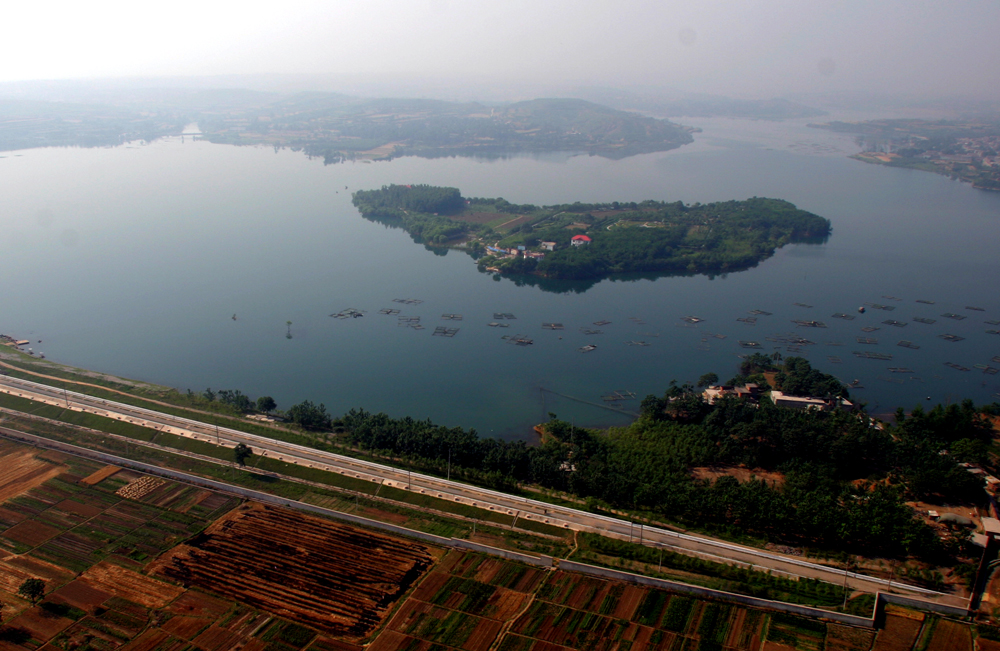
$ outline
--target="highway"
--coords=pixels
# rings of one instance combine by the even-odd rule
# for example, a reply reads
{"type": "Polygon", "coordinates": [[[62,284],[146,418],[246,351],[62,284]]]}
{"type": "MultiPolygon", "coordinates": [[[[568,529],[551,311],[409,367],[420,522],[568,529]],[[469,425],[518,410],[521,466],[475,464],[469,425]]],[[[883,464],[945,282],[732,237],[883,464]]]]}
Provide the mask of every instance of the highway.
{"type": "MultiPolygon", "coordinates": [[[[83,394],[0,374],[0,392],[72,410],[94,414],[172,434],[230,447],[242,442],[251,447],[255,453],[309,467],[323,469],[377,484],[407,490],[509,515],[515,518],[544,523],[574,531],[591,532],[726,563],[733,563],[783,575],[814,578],[868,592],[888,591],[890,581],[815,563],[795,557],[700,536],[632,523],[619,519],[503,493],[293,444],[83,394]]],[[[958,597],[892,580],[892,591],[953,604],[958,597]]]]}

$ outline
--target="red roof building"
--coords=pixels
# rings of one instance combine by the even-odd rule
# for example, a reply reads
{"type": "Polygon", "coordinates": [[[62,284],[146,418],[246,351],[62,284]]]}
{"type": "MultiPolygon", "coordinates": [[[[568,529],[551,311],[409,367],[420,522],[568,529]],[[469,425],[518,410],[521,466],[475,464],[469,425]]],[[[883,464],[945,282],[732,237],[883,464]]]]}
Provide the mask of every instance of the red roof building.
{"type": "Polygon", "coordinates": [[[585,235],[576,235],[571,238],[571,246],[578,246],[588,244],[592,241],[590,237],[585,235]]]}

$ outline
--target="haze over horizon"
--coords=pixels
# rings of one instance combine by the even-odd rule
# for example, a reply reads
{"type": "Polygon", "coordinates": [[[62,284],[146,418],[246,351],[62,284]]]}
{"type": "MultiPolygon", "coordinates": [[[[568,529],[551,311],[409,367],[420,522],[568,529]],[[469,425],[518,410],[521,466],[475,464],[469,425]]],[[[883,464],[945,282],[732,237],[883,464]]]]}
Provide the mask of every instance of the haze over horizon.
{"type": "Polygon", "coordinates": [[[1000,3],[970,0],[946,3],[917,0],[848,1],[839,3],[711,0],[700,3],[640,0],[616,4],[591,0],[507,3],[378,0],[362,3],[291,0],[279,6],[265,3],[200,3],[182,0],[167,5],[117,2],[21,4],[7,8],[8,25],[15,26],[0,45],[0,82],[156,77],[160,79],[200,77],[243,79],[255,75],[261,87],[349,91],[385,81],[419,91],[464,81],[480,88],[571,88],[575,86],[670,89],[754,99],[793,95],[856,92],[914,98],[1000,100],[1000,39],[1000,3]]]}

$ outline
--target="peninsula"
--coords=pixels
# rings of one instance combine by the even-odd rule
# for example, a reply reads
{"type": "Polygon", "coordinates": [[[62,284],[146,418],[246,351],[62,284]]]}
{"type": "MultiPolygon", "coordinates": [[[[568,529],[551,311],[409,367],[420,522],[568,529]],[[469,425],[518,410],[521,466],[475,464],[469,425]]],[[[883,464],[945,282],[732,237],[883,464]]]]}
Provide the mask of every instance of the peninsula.
{"type": "Polygon", "coordinates": [[[883,119],[860,122],[833,122],[808,126],[837,132],[857,134],[857,141],[863,151],[851,157],[864,162],[934,172],[967,182],[979,189],[1000,191],[1000,121],[995,119],[983,120],[953,120],[883,119]]]}
{"type": "Polygon", "coordinates": [[[710,204],[653,201],[543,206],[513,204],[502,198],[463,198],[457,188],[422,185],[389,185],[376,190],[354,192],[352,201],[364,217],[405,229],[416,241],[430,246],[460,248],[477,258],[480,271],[505,274],[532,274],[547,278],[574,280],[596,279],[624,273],[693,274],[712,275],[751,268],[787,243],[822,240],[832,232],[829,220],[800,209],[784,200],[756,197],[740,201],[715,202],[710,204]]]}

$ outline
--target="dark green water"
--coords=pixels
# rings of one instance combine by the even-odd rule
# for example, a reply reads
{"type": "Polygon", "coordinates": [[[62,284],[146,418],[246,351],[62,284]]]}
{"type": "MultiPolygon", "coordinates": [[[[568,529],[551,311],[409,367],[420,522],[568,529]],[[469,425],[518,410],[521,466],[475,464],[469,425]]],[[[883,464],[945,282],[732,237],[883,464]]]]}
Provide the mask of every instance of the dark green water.
{"type": "Polygon", "coordinates": [[[476,428],[480,433],[519,438],[551,411],[586,425],[627,423],[622,415],[557,396],[549,391],[597,403],[612,389],[661,394],[671,379],[693,381],[708,370],[730,378],[738,365],[739,340],[756,340],[773,351],[772,336],[794,332],[818,343],[802,351],[817,367],[866,387],[853,393],[877,412],[932,401],[995,401],[1000,379],[973,367],[1000,354],[1000,336],[986,334],[988,319],[1000,319],[997,246],[1000,241],[1000,197],[932,174],[876,167],[848,159],[850,140],[795,125],[704,119],[697,143],[676,151],[613,161],[583,156],[494,160],[405,158],[386,163],[327,165],[294,152],[168,140],[131,148],[29,150],[0,158],[0,273],[4,278],[0,331],[44,342],[32,346],[56,361],[192,390],[237,388],[253,396],[271,394],[282,408],[305,398],[324,403],[334,414],[355,407],[476,428]],[[454,252],[439,256],[412,242],[406,234],[362,219],[350,203],[350,191],[394,182],[456,185],[467,196],[502,196],[514,202],[681,200],[703,202],[755,196],[780,197],[832,220],[835,232],[826,244],[789,246],[754,269],[711,279],[702,276],[601,282],[589,288],[569,285],[556,292],[481,275],[467,256],[454,252]],[[398,327],[396,317],[377,314],[384,307],[422,318],[425,331],[398,327]],[[516,314],[508,330],[488,327],[495,311],[516,314]],[[754,308],[771,312],[751,328],[735,321],[754,308]],[[527,348],[505,344],[501,334],[525,334],[536,342],[527,348]],[[349,308],[368,310],[364,318],[337,321],[327,315],[349,308]],[[892,362],[857,359],[852,351],[892,353],[892,362]],[[791,319],[824,320],[827,329],[796,328],[791,319]],[[461,328],[453,339],[430,335],[438,325],[461,328]],[[896,310],[855,312],[865,302],[892,305],[896,310]],[[601,335],[584,335],[579,329],[609,319],[601,335]],[[687,314],[706,319],[698,328],[679,327],[687,314]],[[392,303],[394,297],[422,299],[416,307],[392,303]],[[563,332],[541,330],[542,322],[563,322],[563,332]],[[946,332],[966,337],[956,344],[937,338],[946,332]],[[444,312],[464,315],[461,323],[441,321],[444,312]],[[856,336],[876,337],[879,345],[857,345],[856,336]],[[904,329],[883,324],[886,318],[910,322],[904,329]],[[919,351],[896,346],[901,338],[915,342],[919,351]],[[831,317],[836,311],[858,316],[852,322],[831,317]],[[968,316],[960,322],[941,317],[946,311],[968,316]],[[915,316],[937,319],[934,325],[911,322],[915,316]],[[914,373],[889,373],[889,366],[911,368],[914,373]],[[649,347],[626,346],[628,340],[646,340],[649,347]],[[951,369],[946,361],[971,368],[967,373],[951,369]],[[598,350],[580,354],[579,347],[594,343],[598,350]]]}

